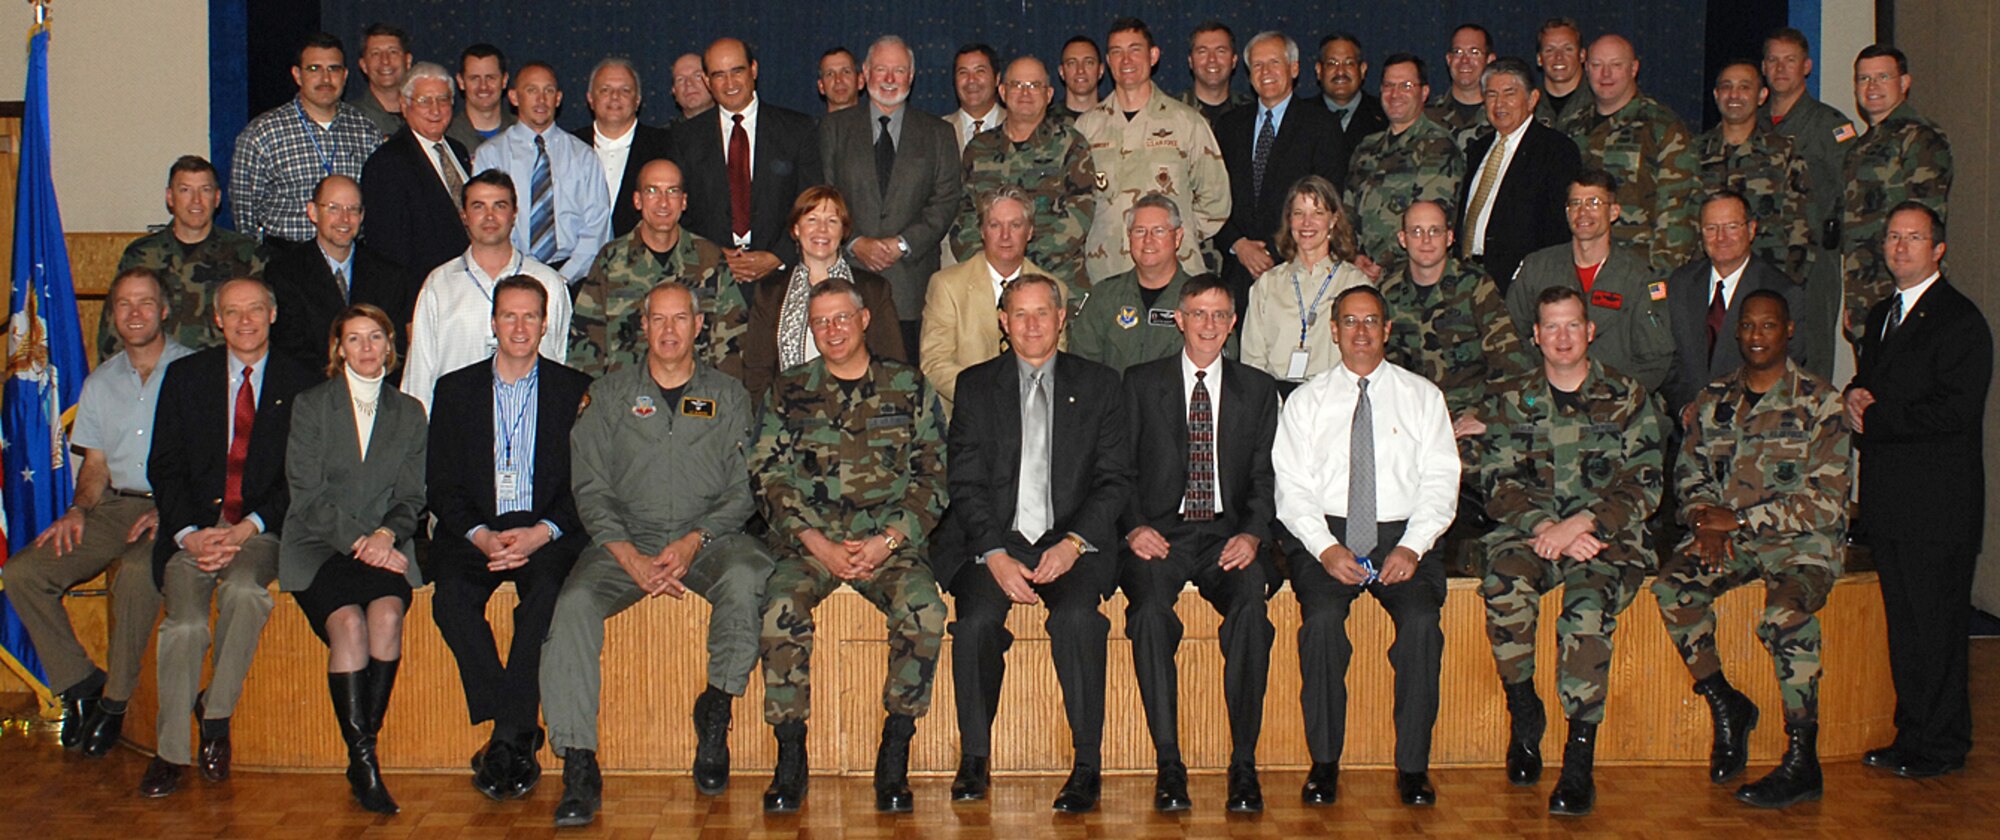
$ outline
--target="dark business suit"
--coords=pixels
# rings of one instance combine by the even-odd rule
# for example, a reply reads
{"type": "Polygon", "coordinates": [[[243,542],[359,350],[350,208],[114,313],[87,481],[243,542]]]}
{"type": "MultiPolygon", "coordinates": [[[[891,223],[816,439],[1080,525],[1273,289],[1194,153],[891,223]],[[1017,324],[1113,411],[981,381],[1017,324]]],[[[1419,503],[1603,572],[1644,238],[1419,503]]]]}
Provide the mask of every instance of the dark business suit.
{"type": "Polygon", "coordinates": [[[1182,368],[1184,352],[1127,369],[1123,385],[1138,467],[1136,486],[1120,522],[1121,538],[1142,525],[1157,531],[1171,544],[1166,558],[1144,561],[1121,545],[1121,584],[1128,598],[1127,630],[1148,725],[1160,761],[1181,760],[1178,744],[1178,676],[1174,658],[1183,632],[1175,609],[1180,594],[1189,580],[1223,617],[1219,637],[1225,661],[1224,691],[1232,738],[1231,763],[1254,762],[1275,629],[1266,614],[1266,600],[1280,579],[1260,546],[1269,545],[1275,516],[1274,477],[1271,455],[1279,414],[1277,382],[1266,373],[1228,359],[1221,359],[1221,386],[1213,394],[1217,426],[1216,485],[1223,510],[1211,521],[1187,520],[1181,510],[1187,486],[1187,400],[1182,368]],[[1246,568],[1227,572],[1215,565],[1226,542],[1239,533],[1259,539],[1259,558],[1246,568]]]}
{"type": "MultiPolygon", "coordinates": [[[[266,267],[265,280],[271,287],[278,303],[278,318],[271,331],[273,353],[286,357],[308,371],[323,372],[329,361],[328,340],[333,321],[351,304],[372,304],[386,311],[395,327],[395,340],[399,356],[407,356],[409,326],[418,285],[423,281],[370,246],[356,243],[352,252],[348,296],[343,300],[321,249],[311,242],[280,252],[266,267]]],[[[390,372],[390,384],[400,381],[400,370],[390,372]]]]}
{"type": "MultiPolygon", "coordinates": [[[[636,227],[640,219],[640,213],[632,200],[638,186],[638,177],[643,166],[650,161],[672,157],[672,148],[669,129],[634,122],[634,133],[617,190],[612,198],[612,239],[623,237],[636,227]]],[[[571,130],[572,134],[593,147],[596,136],[593,123],[571,130]]]]}
{"type": "Polygon", "coordinates": [[[1231,196],[1230,215],[1213,239],[1223,256],[1223,276],[1230,284],[1239,312],[1248,310],[1248,287],[1256,280],[1237,260],[1232,249],[1240,238],[1266,242],[1274,258],[1279,260],[1274,239],[1288,209],[1283,204],[1286,193],[1297,181],[1311,174],[1326,178],[1337,188],[1346,183],[1348,161],[1352,149],[1335,118],[1317,97],[1296,96],[1288,103],[1269,150],[1261,193],[1256,192],[1253,171],[1256,134],[1261,130],[1260,103],[1251,103],[1226,113],[1215,121],[1214,132],[1228,173],[1231,196]]]}
{"type": "Polygon", "coordinates": [[[1004,655],[1013,640],[1004,623],[1012,604],[985,566],[968,562],[998,548],[1031,569],[1039,565],[1042,553],[1074,533],[1093,547],[1060,579],[1034,587],[1048,609],[1047,628],[1079,766],[1100,767],[1108,625],[1098,606],[1115,585],[1117,521],[1131,489],[1132,469],[1125,409],[1119,400],[1118,375],[1109,368],[1063,352],[1053,358],[1050,433],[1050,529],[1032,544],[1012,527],[1017,501],[1022,445],[1021,378],[1018,357],[1010,351],[960,373],[947,459],[954,526],[963,540],[953,549],[933,553],[933,573],[955,597],[955,620],[950,627],[962,751],[969,756],[990,756],[990,733],[1005,671],[1004,655]]]}
{"type": "Polygon", "coordinates": [[[842,192],[852,216],[851,237],[903,238],[910,250],[881,273],[891,283],[897,310],[902,317],[906,348],[920,347],[920,320],[930,277],[939,270],[941,241],[954,220],[961,196],[961,155],[954,130],[948,122],[905,105],[901,132],[886,192],[879,186],[874,148],[878,114],[873,103],[864,101],[861,105],[827,115],[819,124],[820,160],[825,163],[827,182],[842,192]]]}
{"type": "MultiPolygon", "coordinates": [[[[362,239],[388,260],[410,270],[408,298],[413,302],[420,285],[431,269],[464,253],[470,245],[458,202],[453,199],[432,162],[431,145],[406,127],[377,148],[362,169],[361,182],[366,211],[362,239]]],[[[443,140],[466,174],[473,174],[469,149],[450,137],[443,140]]]]}
{"type": "Polygon", "coordinates": [[[1887,624],[1891,674],[1897,692],[1895,748],[1908,756],[1960,766],[1971,746],[1971,713],[1967,694],[1969,597],[1984,525],[1983,413],[1992,374],[1992,336],[1987,322],[1973,303],[1942,277],[1927,290],[1886,341],[1882,335],[1894,295],[1870,308],[1858,350],[1857,372],[1851,387],[1868,389],[1877,401],[1864,411],[1858,436],[1860,512],[1880,575],[1887,624]]]}
{"type": "Polygon", "coordinates": [[[591,381],[587,375],[545,358],[538,358],[534,469],[531,477],[532,510],[496,515],[493,363],[490,358],[452,372],[438,380],[433,401],[428,455],[429,505],[437,520],[430,551],[428,576],[437,583],[432,615],[458,663],[472,724],[496,720],[496,736],[524,736],[536,730],[540,705],[539,662],[558,594],[588,539],[572,495],[569,436],[591,381]],[[488,559],[465,535],[480,525],[497,532],[546,521],[553,522],[563,535],[534,552],[525,566],[502,572],[487,570],[488,559]],[[513,581],[518,595],[509,661],[503,666],[485,613],[488,600],[503,581],[513,581]]]}
{"type": "Polygon", "coordinates": [[[1707,314],[1714,292],[1713,263],[1704,257],[1677,270],[1667,280],[1669,323],[1674,341],[1673,363],[1661,390],[1677,423],[1679,410],[1693,400],[1706,385],[1739,369],[1745,364],[1735,337],[1744,302],[1751,293],[1762,290],[1774,291],[1786,297],[1796,330],[1789,344],[1789,355],[1803,365],[1804,354],[1813,338],[1808,333],[1802,290],[1782,272],[1764,260],[1753,256],[1748,259],[1725,311],[1723,324],[1710,351],[1707,330],[1707,314]]]}
{"type": "MultiPolygon", "coordinates": [[[[1568,241],[1571,237],[1565,212],[1569,185],[1581,169],[1580,153],[1575,143],[1563,134],[1532,121],[1489,200],[1492,209],[1479,251],[1483,256],[1482,265],[1504,295],[1522,258],[1536,250],[1568,241]]],[[[1499,135],[1491,131],[1471,142],[1466,149],[1467,171],[1460,187],[1456,209],[1461,254],[1470,256],[1475,250],[1469,229],[1475,220],[1466,217],[1467,205],[1477,185],[1479,169],[1499,135]]]]}
{"type": "MultiPolygon", "coordinates": [[[[1355,108],[1353,115],[1342,129],[1349,152],[1357,146],[1361,139],[1369,135],[1385,130],[1389,127],[1389,120],[1378,96],[1363,92],[1359,94],[1360,102],[1355,108]]],[[[1326,97],[1322,94],[1319,100],[1322,105],[1326,105],[1326,97]]],[[[1328,107],[1330,114],[1332,109],[1328,107]]]]}
{"type": "MultiPolygon", "coordinates": [[[[798,244],[792,239],[788,221],[794,201],[805,189],[824,183],[819,133],[812,117],[759,100],[752,156],[750,220],[750,250],[772,252],[787,266],[798,263],[798,244]]],[[[680,165],[689,201],[681,223],[697,234],[728,249],[733,243],[731,192],[727,159],[721,124],[723,110],[718,106],[674,126],[668,156],[680,165]]]]}

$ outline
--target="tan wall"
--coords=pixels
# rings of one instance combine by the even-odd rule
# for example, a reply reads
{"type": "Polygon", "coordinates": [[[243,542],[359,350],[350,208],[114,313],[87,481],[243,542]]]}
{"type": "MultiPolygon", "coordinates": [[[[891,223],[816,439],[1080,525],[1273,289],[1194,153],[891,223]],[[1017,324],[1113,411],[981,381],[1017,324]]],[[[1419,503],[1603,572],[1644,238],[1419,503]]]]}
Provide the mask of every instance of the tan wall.
{"type": "MultiPolygon", "coordinates": [[[[74,0],[54,5],[50,51],[50,85],[54,178],[67,231],[133,231],[165,220],[162,197],[167,167],[179,154],[208,154],[208,8],[205,0],[74,0]]],[[[26,71],[25,33],[32,19],[32,10],[22,2],[0,4],[0,32],[11,36],[0,41],[0,100],[23,99],[26,71]]]]}
{"type": "MultiPolygon", "coordinates": [[[[1896,4],[1895,24],[1898,46],[1908,54],[1913,78],[1912,101],[1920,112],[1940,123],[1951,141],[1955,174],[1948,207],[1949,239],[1947,258],[1951,279],[1980,306],[1990,324],[2000,324],[2000,278],[1993,269],[2000,260],[2000,202],[1996,202],[1996,135],[2000,125],[2000,62],[1993,53],[2000,44],[2000,13],[1991,4],[1944,0],[1905,0],[1896,4]]],[[[1988,479],[1986,540],[1973,602],[1988,613],[2000,614],[2000,528],[1991,524],[2000,517],[2000,493],[1994,492],[1992,479],[2000,465],[2000,387],[1990,391],[1985,424],[1984,451],[1988,479]]]]}

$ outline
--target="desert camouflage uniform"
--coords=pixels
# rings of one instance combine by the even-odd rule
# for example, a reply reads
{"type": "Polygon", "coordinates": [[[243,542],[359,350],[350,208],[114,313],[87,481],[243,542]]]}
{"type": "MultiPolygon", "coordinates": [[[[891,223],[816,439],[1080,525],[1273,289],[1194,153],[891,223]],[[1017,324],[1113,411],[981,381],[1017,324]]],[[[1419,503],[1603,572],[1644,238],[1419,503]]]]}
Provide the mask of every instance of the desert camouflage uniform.
{"type": "Polygon", "coordinates": [[[568,339],[568,364],[596,379],[629,365],[643,364],[648,350],[644,332],[646,294],[660,281],[677,280],[693,288],[705,324],[695,343],[698,360],[741,381],[743,372],[742,343],[748,324],[748,303],[741,285],[735,282],[720,247],[683,228],[665,266],[641,240],[637,229],[608,243],[598,254],[588,274],[576,285],[568,339]]]}
{"type": "Polygon", "coordinates": [[[1228,174],[1212,129],[1199,112],[1171,98],[1154,84],[1148,101],[1131,121],[1126,120],[1114,93],[1077,118],[1075,128],[1089,142],[1097,200],[1085,251],[1087,282],[1093,283],[1132,268],[1124,214],[1139,198],[1159,191],[1177,202],[1186,236],[1177,255],[1183,269],[1193,275],[1207,270],[1199,244],[1215,235],[1230,215],[1231,199],[1228,174]]]}
{"type": "Polygon", "coordinates": [[[1086,238],[1091,229],[1096,198],[1089,146],[1078,132],[1046,117],[1024,144],[1007,140],[1004,128],[975,135],[964,150],[963,198],[956,222],[948,237],[953,254],[962,262],[984,248],[978,218],[978,198],[1007,183],[1020,187],[1033,199],[1033,235],[1027,244],[1026,259],[1069,285],[1074,293],[1088,288],[1083,256],[1086,238]]]}
{"type": "Polygon", "coordinates": [[[1757,635],[1773,658],[1788,723],[1810,723],[1816,719],[1821,633],[1815,613],[1824,605],[1843,563],[1851,442],[1844,426],[1841,391],[1788,361],[1785,376],[1753,406],[1749,404],[1741,373],[1708,385],[1695,401],[1696,421],[1689,429],[1675,469],[1683,523],[1697,506],[1713,505],[1735,510],[1748,524],[1732,533],[1734,559],[1718,572],[1704,569],[1695,554],[1692,530],[1663,564],[1652,587],[1671,637],[1697,681],[1721,672],[1715,641],[1714,599],[1739,586],[1762,580],[1767,593],[1757,635]]]}
{"type": "Polygon", "coordinates": [[[1810,215],[1812,181],[1807,159],[1796,151],[1792,140],[1771,129],[1767,120],[1754,120],[1750,138],[1742,145],[1732,146],[1724,140],[1721,125],[1695,138],[1702,195],[1697,197],[1696,220],[1699,224],[1699,203],[1725,189],[1737,192],[1748,200],[1750,219],[1758,224],[1758,232],[1751,245],[1754,254],[1781,268],[1795,283],[1804,284],[1815,252],[1813,224],[1810,215]]]}
{"type": "Polygon", "coordinates": [[[1557,630],[1560,651],[1558,693],[1566,719],[1601,723],[1617,617],[1629,605],[1653,564],[1643,525],[1660,501],[1664,434],[1658,407],[1639,383],[1593,362],[1579,392],[1581,413],[1556,406],[1547,378],[1538,371],[1513,382],[1514,388],[1491,400],[1484,419],[1488,426],[1486,471],[1490,484],[1487,512],[1499,525],[1483,538],[1489,565],[1480,588],[1487,605],[1487,628],[1501,682],[1514,685],[1533,678],[1536,632],[1541,594],[1561,585],[1563,592],[1557,630]],[[1606,548],[1590,561],[1540,559],[1533,551],[1534,529],[1588,511],[1606,548]]]}
{"type": "Polygon", "coordinates": [[[1357,232],[1362,251],[1380,265],[1400,263],[1405,257],[1395,237],[1402,224],[1402,215],[1412,203],[1425,200],[1441,201],[1449,218],[1453,213],[1450,207],[1467,172],[1467,162],[1445,128],[1428,117],[1421,117],[1399,135],[1390,128],[1362,138],[1355,148],[1349,164],[1345,196],[1359,224],[1357,232]]]}
{"type": "Polygon", "coordinates": [[[1388,304],[1390,330],[1385,341],[1385,356],[1389,361],[1426,378],[1442,390],[1452,417],[1485,408],[1493,387],[1528,373],[1534,366],[1512,324],[1496,284],[1478,267],[1448,258],[1437,286],[1421,287],[1412,278],[1407,264],[1386,273],[1379,288],[1388,304]]]}
{"type": "Polygon", "coordinates": [[[760,648],[766,690],[765,720],[773,725],[808,719],[811,705],[810,668],[815,630],[811,610],[843,583],[802,549],[796,535],[813,528],[834,542],[865,539],[893,527],[908,539],[869,579],[846,582],[884,613],[888,623],[888,671],[881,699],[889,713],[922,716],[927,712],[947,612],[923,549],[946,504],[942,411],[934,391],[914,366],[884,359],[872,360],[867,377],[851,384],[834,378],[822,357],[780,374],[772,388],[752,466],[778,563],[767,585],[760,648]]]}
{"type": "Polygon", "coordinates": [[[1941,218],[1946,217],[1946,204],[1953,173],[1950,144],[1940,128],[1920,115],[1905,101],[1848,148],[1844,168],[1845,191],[1841,219],[1846,332],[1851,339],[1857,336],[1870,306],[1885,298],[1895,283],[1881,257],[1889,210],[1904,200],[1916,200],[1936,211],[1941,218]]]}
{"type": "Polygon", "coordinates": [[[1600,116],[1594,106],[1570,110],[1556,127],[1577,141],[1585,169],[1600,168],[1615,177],[1619,185],[1616,197],[1622,211],[1611,227],[1614,239],[1640,251],[1657,274],[1664,275],[1696,258],[1699,238],[1698,162],[1690,135],[1675,112],[1650,97],[1636,91],[1633,99],[1612,116],[1600,116]]]}
{"type": "MultiPolygon", "coordinates": [[[[119,261],[118,271],[144,266],[158,272],[165,287],[164,303],[169,309],[163,324],[163,334],[193,350],[222,344],[222,337],[214,325],[213,290],[225,280],[243,276],[261,278],[270,253],[256,238],[218,227],[212,228],[210,236],[194,246],[179,242],[170,226],[138,238],[128,245],[119,261]]],[[[113,312],[107,299],[100,318],[96,344],[100,362],[123,349],[112,322],[113,312]]]]}

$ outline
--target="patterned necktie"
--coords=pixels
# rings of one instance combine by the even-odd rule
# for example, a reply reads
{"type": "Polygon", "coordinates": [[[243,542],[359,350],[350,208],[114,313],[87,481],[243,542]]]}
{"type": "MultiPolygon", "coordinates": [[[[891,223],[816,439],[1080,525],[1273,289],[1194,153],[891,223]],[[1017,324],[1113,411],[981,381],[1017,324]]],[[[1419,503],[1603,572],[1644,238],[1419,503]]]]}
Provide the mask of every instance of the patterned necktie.
{"type": "Polygon", "coordinates": [[[1356,557],[1369,557],[1377,547],[1378,533],[1375,486],[1375,467],[1371,402],[1367,392],[1368,380],[1364,377],[1357,380],[1360,391],[1353,417],[1351,430],[1348,499],[1345,544],[1356,557]]]}
{"type": "Polygon", "coordinates": [[[1021,457],[1014,528],[1031,544],[1036,543],[1050,527],[1050,440],[1048,403],[1043,394],[1043,372],[1036,372],[1030,376],[1027,394],[1023,404],[1021,457]]]}
{"type": "Polygon", "coordinates": [[[751,227],[751,187],[750,146],[747,132],[743,126],[743,114],[732,115],[733,125],[729,141],[727,166],[731,209],[732,233],[739,238],[748,237],[751,227]]]}
{"type": "Polygon", "coordinates": [[[875,142],[875,160],[877,172],[878,188],[881,194],[886,197],[896,154],[894,143],[890,129],[891,117],[882,115],[878,119],[881,131],[875,142]]]}
{"type": "Polygon", "coordinates": [[[463,181],[458,169],[447,150],[443,142],[433,143],[433,150],[440,169],[443,174],[444,182],[452,198],[454,206],[462,206],[463,181]]]}
{"type": "Polygon", "coordinates": [[[333,279],[344,303],[351,303],[350,286],[344,268],[336,268],[333,273],[333,279]]]}
{"type": "Polygon", "coordinates": [[[535,140],[536,155],[531,180],[531,256],[546,264],[552,260],[556,248],[555,213],[550,162],[543,137],[537,136],[535,140]]]}
{"type": "Polygon", "coordinates": [[[1274,112],[1267,110],[1262,126],[1259,130],[1255,142],[1253,154],[1253,196],[1261,198],[1263,184],[1269,156],[1274,140],[1274,112]]]}
{"type": "Polygon", "coordinates": [[[1718,279],[1706,315],[1706,323],[1708,346],[1708,358],[1712,360],[1718,337],[1723,328],[1726,315],[1726,294],[1723,282],[1718,279]]]}
{"type": "Polygon", "coordinates": [[[1188,476],[1183,505],[1183,515],[1186,520],[1201,521],[1213,520],[1215,516],[1215,428],[1211,395],[1205,383],[1206,371],[1197,371],[1195,384],[1189,400],[1189,411],[1187,423],[1188,476]]]}
{"type": "Polygon", "coordinates": [[[1505,153],[1505,138],[1495,135],[1492,147],[1484,161],[1484,168],[1474,194],[1468,205],[1465,220],[1467,234],[1459,239],[1462,255],[1471,255],[1475,244],[1470,232],[1489,201],[1497,184],[1505,153]]]}
{"type": "Polygon", "coordinates": [[[235,399],[233,430],[226,461],[225,490],[221,514],[225,524],[234,525],[242,519],[242,491],[243,472],[255,419],[256,404],[252,381],[255,367],[246,365],[242,373],[243,380],[235,399]]]}
{"type": "Polygon", "coordinates": [[[1883,332],[1883,340],[1886,340],[1895,333],[1904,317],[1904,308],[1903,299],[1899,293],[1894,293],[1892,307],[1888,315],[1883,332]]]}

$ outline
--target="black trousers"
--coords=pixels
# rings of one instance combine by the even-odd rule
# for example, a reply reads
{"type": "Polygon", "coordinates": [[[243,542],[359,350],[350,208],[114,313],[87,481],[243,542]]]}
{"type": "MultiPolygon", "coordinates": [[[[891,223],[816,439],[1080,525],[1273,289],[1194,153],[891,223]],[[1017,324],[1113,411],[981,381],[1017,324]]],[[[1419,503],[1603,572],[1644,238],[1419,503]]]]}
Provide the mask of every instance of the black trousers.
{"type": "Polygon", "coordinates": [[[1275,630],[1267,615],[1267,600],[1277,573],[1262,555],[1245,568],[1226,572],[1217,565],[1221,551],[1234,533],[1216,522],[1176,522],[1160,531],[1171,547],[1165,559],[1142,560],[1127,550],[1121,556],[1120,583],[1128,599],[1126,635],[1131,639],[1134,668],[1151,735],[1159,761],[1181,761],[1178,739],[1178,674],[1175,658],[1184,630],[1175,608],[1186,583],[1193,582],[1203,598],[1223,616],[1218,637],[1224,660],[1223,686],[1232,740],[1231,763],[1255,763],[1275,630]]]}
{"type": "MultiPolygon", "coordinates": [[[[1439,678],[1444,640],[1439,619],[1447,591],[1443,558],[1434,551],[1422,558],[1412,579],[1392,586],[1374,582],[1365,587],[1346,585],[1328,574],[1316,558],[1296,546],[1290,554],[1293,588],[1300,605],[1302,622],[1298,637],[1302,684],[1301,694],[1309,753],[1314,763],[1338,763],[1343,749],[1347,711],[1346,675],[1353,651],[1345,627],[1352,603],[1365,588],[1389,613],[1397,635],[1387,654],[1395,673],[1393,718],[1396,732],[1395,765],[1401,772],[1425,772],[1428,768],[1432,732],[1439,708],[1439,678]]],[[[1380,523],[1379,543],[1392,548],[1404,533],[1405,522],[1380,523]]],[[[1328,516],[1328,525],[1336,536],[1345,532],[1345,520],[1328,516]]],[[[1379,710],[1367,709],[1366,714],[1379,714],[1379,710]]]]}
{"type": "MultiPolygon", "coordinates": [[[[588,540],[579,528],[540,548],[522,567],[498,573],[487,570],[487,558],[463,539],[442,535],[432,541],[433,618],[458,664],[471,722],[496,721],[495,735],[516,735],[534,731],[540,723],[539,663],[560,589],[588,540]],[[488,599],[503,581],[513,581],[519,600],[512,613],[513,633],[508,659],[502,664],[491,626],[485,616],[488,599]]],[[[502,517],[496,531],[531,524],[531,519],[511,523],[512,515],[502,517]]]]}
{"type": "MultiPolygon", "coordinates": [[[[1109,622],[1098,607],[1115,579],[1115,558],[1101,550],[1081,557],[1069,572],[1050,583],[1033,587],[1047,609],[1046,625],[1077,764],[1101,767],[1109,622]]],[[[948,628],[952,639],[952,668],[962,753],[973,756],[991,756],[991,726],[996,715],[1005,672],[1004,656],[1014,640],[1004,623],[1013,605],[985,566],[968,564],[959,570],[949,587],[954,597],[954,619],[948,628]]],[[[1018,533],[1009,533],[1007,553],[1031,567],[1037,565],[1043,551],[1061,541],[1063,534],[1053,532],[1031,547],[1018,533]]]]}
{"type": "Polygon", "coordinates": [[[1968,695],[1970,606],[1968,596],[1973,582],[1977,546],[1958,543],[1906,540],[1876,536],[1870,541],[1884,600],[1891,674],[1897,697],[1894,720],[1897,731],[1895,745],[1900,749],[1935,761],[1962,762],[1971,748],[1972,718],[1968,695]]]}

